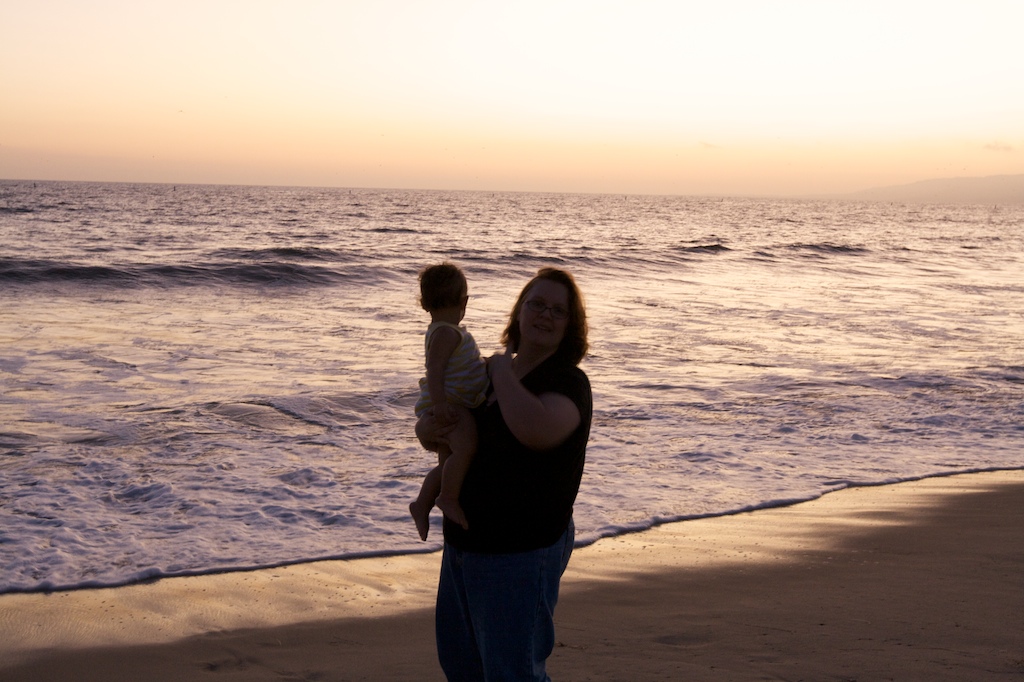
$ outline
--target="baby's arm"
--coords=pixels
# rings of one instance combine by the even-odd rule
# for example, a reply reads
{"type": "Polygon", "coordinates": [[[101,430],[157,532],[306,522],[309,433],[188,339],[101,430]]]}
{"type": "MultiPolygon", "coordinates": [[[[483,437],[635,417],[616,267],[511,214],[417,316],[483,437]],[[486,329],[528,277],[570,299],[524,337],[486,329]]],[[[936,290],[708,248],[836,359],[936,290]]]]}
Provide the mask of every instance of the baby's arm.
{"type": "Polygon", "coordinates": [[[445,391],[445,375],[449,359],[461,341],[461,336],[457,330],[447,326],[441,326],[431,335],[426,352],[426,364],[427,386],[433,405],[434,414],[439,423],[443,425],[451,423],[457,419],[457,413],[449,407],[445,391]]]}

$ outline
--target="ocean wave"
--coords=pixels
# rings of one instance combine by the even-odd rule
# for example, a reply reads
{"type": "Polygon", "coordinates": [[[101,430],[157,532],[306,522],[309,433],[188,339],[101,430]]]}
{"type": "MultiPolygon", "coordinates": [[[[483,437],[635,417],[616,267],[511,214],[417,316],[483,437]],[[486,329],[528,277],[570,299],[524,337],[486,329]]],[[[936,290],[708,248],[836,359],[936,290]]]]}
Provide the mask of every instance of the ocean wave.
{"type": "Polygon", "coordinates": [[[259,249],[246,249],[230,248],[222,249],[212,252],[214,257],[247,261],[272,262],[278,259],[306,260],[324,262],[344,262],[350,259],[349,255],[334,249],[315,247],[275,247],[259,249]]]}
{"type": "Polygon", "coordinates": [[[833,254],[846,254],[857,255],[870,253],[870,249],[863,247],[824,242],[822,243],[801,243],[789,244],[785,248],[795,251],[809,251],[818,254],[830,255],[833,254]]]}
{"type": "MultiPolygon", "coordinates": [[[[403,227],[372,227],[364,230],[365,232],[381,234],[419,234],[421,230],[403,227]]],[[[397,214],[400,215],[415,215],[413,214],[397,214]]]]}
{"type": "Polygon", "coordinates": [[[709,244],[679,247],[679,250],[686,253],[719,254],[733,250],[719,243],[709,244]]]}
{"type": "Polygon", "coordinates": [[[52,284],[69,283],[119,287],[140,287],[225,286],[255,284],[285,286],[328,286],[355,279],[374,278],[376,273],[367,273],[364,266],[353,266],[344,270],[315,265],[276,261],[246,263],[230,262],[217,262],[194,264],[157,264],[97,265],[36,259],[0,258],[0,282],[16,284],[52,284]]]}

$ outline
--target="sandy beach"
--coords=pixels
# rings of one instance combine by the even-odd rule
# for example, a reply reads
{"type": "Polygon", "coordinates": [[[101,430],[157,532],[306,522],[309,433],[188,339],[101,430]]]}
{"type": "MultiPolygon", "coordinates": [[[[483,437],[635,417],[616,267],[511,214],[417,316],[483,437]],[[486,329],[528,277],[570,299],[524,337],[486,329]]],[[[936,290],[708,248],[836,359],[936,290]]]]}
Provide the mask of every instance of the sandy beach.
{"type": "MultiPolygon", "coordinates": [[[[576,551],[565,577],[556,619],[558,644],[548,666],[554,680],[1024,680],[1024,470],[951,476],[887,486],[848,489],[790,507],[663,525],[644,532],[608,538],[576,551]]],[[[434,655],[432,606],[440,555],[424,555],[311,563],[275,569],[163,580],[120,588],[0,596],[0,680],[417,680],[443,680],[434,655]]]]}

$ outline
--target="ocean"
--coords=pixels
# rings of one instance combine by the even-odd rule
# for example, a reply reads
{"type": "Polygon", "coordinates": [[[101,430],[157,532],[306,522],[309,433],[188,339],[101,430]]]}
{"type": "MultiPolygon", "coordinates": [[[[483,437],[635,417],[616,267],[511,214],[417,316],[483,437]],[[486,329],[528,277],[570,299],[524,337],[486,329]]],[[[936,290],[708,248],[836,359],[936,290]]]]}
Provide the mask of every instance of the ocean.
{"type": "Polygon", "coordinates": [[[575,274],[589,306],[591,353],[582,365],[594,387],[595,413],[584,478],[575,510],[578,545],[661,523],[789,504],[845,488],[966,472],[1024,468],[1024,206],[908,204],[738,198],[0,181],[0,593],[117,585],[153,578],[280,565],[320,559],[435,551],[441,546],[437,512],[428,542],[420,542],[406,508],[434,460],[413,438],[413,407],[423,366],[422,336],[429,318],[417,305],[417,274],[424,265],[451,259],[467,272],[471,296],[465,322],[486,354],[493,353],[512,304],[524,282],[542,266],[565,267],[575,274]]]}

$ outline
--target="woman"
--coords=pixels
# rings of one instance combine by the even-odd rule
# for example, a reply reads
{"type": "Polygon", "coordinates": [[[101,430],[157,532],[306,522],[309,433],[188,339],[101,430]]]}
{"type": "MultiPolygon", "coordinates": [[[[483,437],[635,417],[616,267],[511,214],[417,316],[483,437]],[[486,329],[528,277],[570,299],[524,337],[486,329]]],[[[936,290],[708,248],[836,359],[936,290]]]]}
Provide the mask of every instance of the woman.
{"type": "MultiPolygon", "coordinates": [[[[478,449],[463,484],[460,501],[468,523],[466,529],[444,519],[445,542],[436,608],[437,647],[441,665],[449,681],[549,680],[544,665],[554,646],[553,616],[560,579],[573,548],[572,508],[581,480],[592,412],[590,381],[577,366],[587,352],[587,321],[581,294],[569,272],[545,267],[526,286],[516,302],[502,338],[506,351],[489,358],[488,368],[492,383],[488,401],[474,412],[479,438],[478,449]]],[[[443,433],[428,415],[416,427],[421,437],[443,433]]]]}

